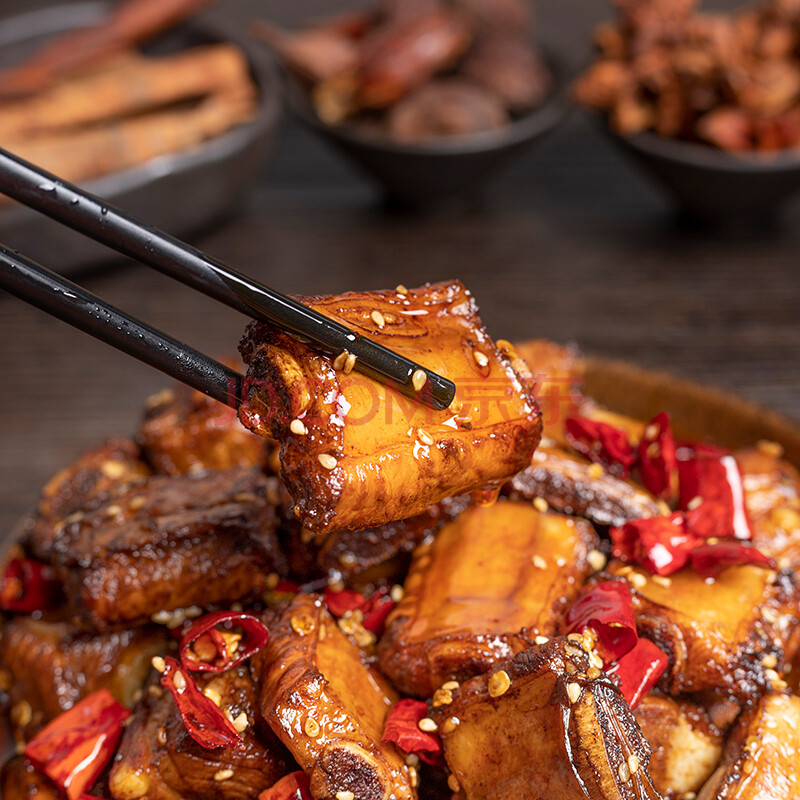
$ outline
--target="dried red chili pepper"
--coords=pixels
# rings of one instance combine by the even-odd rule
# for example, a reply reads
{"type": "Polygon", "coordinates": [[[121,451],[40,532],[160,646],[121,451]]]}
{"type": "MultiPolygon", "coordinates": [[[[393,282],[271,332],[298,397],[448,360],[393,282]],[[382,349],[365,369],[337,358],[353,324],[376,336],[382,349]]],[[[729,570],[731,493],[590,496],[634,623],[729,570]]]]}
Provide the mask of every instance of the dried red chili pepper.
{"type": "Polygon", "coordinates": [[[775,562],[753,547],[731,539],[712,543],[704,543],[695,548],[691,555],[691,565],[694,571],[703,577],[716,577],[727,567],[737,565],[750,564],[772,568],[776,567],[775,562]]]}
{"type": "Polygon", "coordinates": [[[383,741],[394,743],[399,749],[408,754],[414,754],[427,763],[432,764],[442,763],[442,745],[441,740],[437,734],[423,731],[418,728],[420,720],[427,716],[427,704],[422,701],[410,699],[402,699],[392,708],[385,722],[383,737],[383,741]]]}
{"type": "Polygon", "coordinates": [[[612,554],[617,558],[642,565],[651,573],[664,576],[670,575],[682,569],[689,561],[691,552],[702,540],[686,529],[684,514],[676,512],[668,517],[659,516],[633,520],[620,527],[611,527],[610,534],[613,545],[612,554]]]}
{"type": "Polygon", "coordinates": [[[666,500],[672,499],[675,495],[677,487],[677,470],[676,447],[668,414],[660,411],[645,427],[644,432],[637,448],[637,457],[639,472],[644,486],[654,495],[666,500]]]}
{"type": "Polygon", "coordinates": [[[678,461],[680,493],[680,506],[687,511],[687,527],[694,533],[704,538],[725,538],[732,537],[744,540],[752,539],[752,531],[746,507],[741,473],[735,458],[730,455],[715,456],[707,455],[697,455],[693,458],[678,461]]]}
{"type": "Polygon", "coordinates": [[[298,770],[284,776],[271,787],[261,792],[258,797],[258,800],[313,800],[310,790],[309,780],[305,772],[298,770]]]}
{"type": "Polygon", "coordinates": [[[254,615],[242,612],[222,611],[208,614],[196,620],[183,637],[180,644],[181,663],[192,671],[222,672],[238,665],[265,646],[269,638],[269,632],[266,626],[254,615]],[[219,630],[218,626],[226,626],[229,630],[219,630]],[[238,629],[242,633],[237,633],[232,629],[238,629]]]}
{"type": "Polygon", "coordinates": [[[668,666],[668,659],[666,654],[652,642],[646,639],[639,639],[635,647],[610,667],[606,670],[607,674],[616,676],[619,682],[621,692],[632,708],[636,708],[640,701],[658,681],[668,666]]]}
{"type": "Polygon", "coordinates": [[[596,650],[606,663],[614,662],[635,647],[637,640],[637,633],[630,589],[626,581],[603,581],[585,589],[568,611],[565,618],[567,632],[581,632],[590,627],[597,633],[598,639],[596,650]]]}
{"type": "Polygon", "coordinates": [[[366,605],[367,601],[366,597],[360,593],[350,589],[344,589],[336,591],[327,586],[324,592],[324,600],[329,611],[335,618],[340,618],[348,612],[361,609],[366,605]]]}
{"type": "Polygon", "coordinates": [[[363,610],[363,627],[374,634],[379,637],[383,632],[387,617],[396,605],[390,596],[390,589],[383,587],[371,595],[367,602],[366,606],[363,610]]]}
{"type": "Polygon", "coordinates": [[[349,589],[344,589],[339,591],[325,590],[324,597],[328,609],[333,616],[340,618],[349,612],[362,611],[362,624],[365,629],[379,636],[382,634],[387,617],[396,604],[391,598],[389,588],[383,587],[373,592],[367,599],[364,595],[349,589]]]}
{"type": "Polygon", "coordinates": [[[578,452],[595,462],[603,465],[608,471],[621,477],[628,477],[631,467],[635,461],[634,449],[625,431],[607,423],[578,416],[570,416],[565,420],[566,438],[570,445],[578,452]]]}
{"type": "Polygon", "coordinates": [[[131,715],[129,710],[115,700],[108,690],[102,689],[94,692],[54,719],[37,734],[25,747],[25,755],[35,767],[46,775],[61,789],[66,793],[69,800],[77,800],[87,787],[91,786],[112,757],[122,733],[124,720],[131,715]]]}
{"type": "Polygon", "coordinates": [[[240,749],[244,747],[243,739],[218,706],[198,689],[189,673],[188,674],[174,658],[166,657],[165,668],[161,676],[161,683],[171,694],[187,731],[196,742],[206,749],[215,749],[221,747],[229,747],[240,749]]]}
{"type": "Polygon", "coordinates": [[[60,583],[56,580],[53,569],[48,565],[28,558],[15,558],[10,560],[0,581],[0,609],[28,613],[45,610],[53,605],[60,593],[60,583]]]}

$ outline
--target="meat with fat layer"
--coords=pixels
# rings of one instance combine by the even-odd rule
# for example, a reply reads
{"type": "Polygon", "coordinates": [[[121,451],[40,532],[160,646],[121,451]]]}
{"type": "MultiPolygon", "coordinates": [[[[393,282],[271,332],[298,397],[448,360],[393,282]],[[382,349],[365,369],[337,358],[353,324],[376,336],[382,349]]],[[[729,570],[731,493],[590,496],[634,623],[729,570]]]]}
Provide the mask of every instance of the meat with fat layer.
{"type": "Polygon", "coordinates": [[[592,570],[587,555],[599,542],[590,524],[558,514],[540,512],[529,503],[505,501],[490,507],[473,506],[444,527],[431,544],[416,549],[402,599],[390,616],[378,649],[380,667],[404,693],[427,698],[445,681],[466,679],[530,646],[538,635],[548,636],[557,633],[564,612],[592,570]]]}
{"type": "Polygon", "coordinates": [[[341,631],[318,597],[299,594],[270,621],[271,640],[251,661],[259,692],[260,707],[265,719],[309,777],[314,798],[332,798],[350,793],[361,800],[416,800],[415,779],[395,745],[382,741],[384,722],[396,695],[382,675],[364,662],[361,652],[341,631]]]}
{"type": "Polygon", "coordinates": [[[476,676],[452,691],[452,703],[430,709],[443,741],[445,759],[452,776],[449,785],[471,800],[661,800],[648,775],[649,748],[629,707],[612,681],[599,670],[592,671],[589,654],[562,637],[516,654],[511,660],[496,665],[491,674],[476,676]]]}
{"type": "Polygon", "coordinates": [[[461,283],[455,281],[410,289],[302,298],[305,304],[455,382],[456,398],[448,409],[438,412],[352,370],[355,361],[345,352],[332,361],[296,338],[256,321],[249,325],[240,347],[248,369],[249,390],[239,414],[247,428],[282,441],[282,477],[295,502],[296,513],[302,525],[315,533],[373,526],[417,515],[443,498],[497,486],[527,465],[540,436],[541,424],[536,403],[519,374],[486,333],[473,298],[461,283]]]}
{"type": "Polygon", "coordinates": [[[657,499],[643,488],[632,481],[615,476],[583,458],[556,447],[540,446],[534,453],[530,466],[513,477],[506,488],[512,496],[530,500],[539,497],[543,498],[551,508],[561,512],[587,518],[594,524],[604,526],[620,526],[630,520],[661,515],[662,510],[657,499]]]}
{"type": "Polygon", "coordinates": [[[27,546],[36,558],[52,563],[63,583],[73,617],[86,627],[98,629],[143,623],[159,612],[198,606],[202,608],[257,597],[267,586],[269,573],[284,570],[275,532],[276,522],[277,483],[254,468],[235,469],[174,477],[156,477],[99,499],[91,509],[56,523],[43,521],[28,536],[27,546]]]}
{"type": "Polygon", "coordinates": [[[66,622],[50,622],[27,616],[16,616],[6,622],[0,634],[0,666],[7,680],[12,722],[23,737],[28,738],[50,720],[96,690],[106,688],[124,705],[133,707],[135,694],[143,685],[150,670],[150,658],[163,649],[165,642],[163,629],[150,627],[88,635],[66,622]]]}

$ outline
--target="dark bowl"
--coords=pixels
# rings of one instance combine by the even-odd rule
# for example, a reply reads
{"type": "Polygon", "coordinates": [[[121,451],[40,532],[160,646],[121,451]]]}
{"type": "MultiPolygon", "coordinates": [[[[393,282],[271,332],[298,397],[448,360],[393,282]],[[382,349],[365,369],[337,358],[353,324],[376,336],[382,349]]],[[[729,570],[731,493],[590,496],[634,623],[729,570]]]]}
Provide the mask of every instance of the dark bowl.
{"type": "MultiPolygon", "coordinates": [[[[197,17],[173,29],[150,44],[147,49],[152,52],[166,53],[201,44],[232,41],[244,51],[249,61],[252,76],[259,89],[259,106],[255,119],[190,149],[154,159],[137,167],[88,181],[84,185],[87,190],[153,225],[181,238],[189,237],[230,212],[250,185],[256,180],[273,144],[280,113],[280,73],[270,58],[249,40],[197,17]]],[[[23,206],[15,205],[0,208],[0,241],[61,272],[74,272],[75,268],[95,265],[116,257],[110,250],[23,206]]],[[[66,3],[4,20],[0,24],[0,64],[14,63],[48,38],[65,31],[97,22],[107,7],[103,2],[66,3]]]]}
{"type": "Polygon", "coordinates": [[[440,137],[412,143],[397,142],[377,132],[350,124],[330,125],[323,122],[316,113],[305,88],[293,75],[285,74],[285,86],[288,106],[297,118],[340,151],[370,177],[382,185],[389,199],[411,207],[425,207],[475,192],[515,158],[556,127],[564,118],[569,107],[564,98],[568,83],[564,67],[548,53],[546,59],[554,79],[554,88],[542,105],[501,129],[473,134],[440,137]]]}
{"type": "Polygon", "coordinates": [[[678,203],[682,211],[695,218],[708,221],[760,220],[772,216],[783,201],[800,189],[800,151],[783,151],[776,153],[752,153],[732,154],[709,146],[665,137],[652,132],[645,132],[629,137],[614,135],[602,119],[603,127],[619,147],[633,160],[644,167],[678,203]]]}

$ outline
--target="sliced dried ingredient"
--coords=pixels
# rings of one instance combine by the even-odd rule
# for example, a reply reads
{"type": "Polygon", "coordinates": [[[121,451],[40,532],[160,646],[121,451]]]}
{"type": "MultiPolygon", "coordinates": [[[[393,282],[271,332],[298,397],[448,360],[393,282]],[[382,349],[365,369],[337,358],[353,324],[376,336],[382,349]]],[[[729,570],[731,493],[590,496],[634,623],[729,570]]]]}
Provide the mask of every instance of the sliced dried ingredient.
{"type": "Polygon", "coordinates": [[[261,792],[258,796],[258,800],[312,800],[308,776],[301,769],[284,776],[271,787],[261,792]]]}
{"type": "Polygon", "coordinates": [[[161,683],[171,694],[188,733],[201,746],[208,749],[223,747],[242,749],[244,745],[241,734],[237,731],[233,724],[213,701],[198,689],[192,676],[173,658],[167,656],[164,660],[165,668],[161,675],[161,683]]]}
{"type": "Polygon", "coordinates": [[[612,527],[610,533],[613,546],[613,555],[626,561],[644,566],[649,572],[656,575],[667,576],[684,568],[690,562],[692,551],[704,540],[687,530],[684,513],[676,512],[668,516],[658,516],[626,522],[622,527],[612,527]]]}
{"type": "Polygon", "coordinates": [[[713,537],[723,538],[732,537],[743,540],[752,540],[752,532],[745,503],[745,497],[741,472],[733,455],[715,456],[695,453],[691,458],[678,460],[681,508],[686,510],[687,524],[693,533],[706,539],[713,537]]]}
{"type": "Polygon", "coordinates": [[[578,452],[596,463],[600,464],[614,474],[624,478],[628,476],[635,461],[635,452],[626,431],[602,421],[579,416],[569,416],[566,421],[565,426],[567,442],[578,452]]]}
{"type": "Polygon", "coordinates": [[[593,630],[598,636],[596,649],[605,662],[609,663],[617,660],[635,648],[638,639],[630,589],[626,582],[616,580],[596,583],[586,588],[569,609],[565,617],[566,632],[576,632],[581,633],[587,629],[593,630]]]}
{"type": "Polygon", "coordinates": [[[637,464],[642,482],[646,488],[656,496],[666,500],[672,500],[676,493],[678,480],[676,450],[675,442],[671,427],[669,416],[666,412],[659,412],[647,425],[637,447],[637,464]]]}
{"type": "Polygon", "coordinates": [[[668,657],[657,645],[646,639],[638,639],[636,645],[606,670],[607,674],[614,675],[619,682],[621,692],[632,708],[636,708],[642,699],[654,687],[668,667],[668,657]]]}
{"type": "Polygon", "coordinates": [[[182,665],[193,671],[203,671],[220,672],[231,668],[243,662],[264,646],[269,638],[269,630],[255,615],[239,612],[221,611],[205,615],[193,623],[181,640],[180,649],[182,665]]]}
{"type": "Polygon", "coordinates": [[[8,563],[0,580],[0,610],[29,613],[45,611],[52,608],[59,600],[62,594],[61,582],[56,579],[54,569],[47,564],[27,558],[13,558],[8,563]]]}
{"type": "Polygon", "coordinates": [[[756,548],[736,541],[727,540],[714,543],[707,543],[699,545],[691,552],[691,565],[693,570],[703,577],[716,577],[725,569],[734,565],[752,564],[774,569],[775,561],[760,553],[756,548]]]}
{"type": "Polygon", "coordinates": [[[101,689],[87,697],[52,721],[25,746],[25,756],[61,788],[70,800],[77,800],[86,788],[90,787],[113,756],[123,730],[123,722],[130,716],[130,712],[113,698],[107,690],[101,689]]]}
{"type": "Polygon", "coordinates": [[[386,719],[383,736],[383,740],[397,745],[404,753],[417,755],[421,759],[431,764],[441,763],[442,749],[441,739],[436,733],[422,730],[419,726],[420,721],[428,717],[427,702],[410,699],[402,699],[396,703],[386,719]]]}

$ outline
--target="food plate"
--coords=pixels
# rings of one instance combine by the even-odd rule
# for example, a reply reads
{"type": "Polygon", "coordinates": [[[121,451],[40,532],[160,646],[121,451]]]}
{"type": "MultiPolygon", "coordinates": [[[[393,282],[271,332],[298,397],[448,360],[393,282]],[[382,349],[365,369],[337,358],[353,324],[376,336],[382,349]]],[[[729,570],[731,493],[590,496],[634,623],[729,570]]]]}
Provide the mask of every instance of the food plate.
{"type": "MultiPolygon", "coordinates": [[[[720,571],[709,573],[715,581],[700,573],[693,560],[691,569],[670,571],[668,579],[658,571],[647,578],[632,565],[622,565],[618,560],[607,567],[598,539],[588,523],[556,513],[559,507],[547,503],[542,494],[534,494],[532,504],[516,483],[512,486],[511,496],[491,508],[472,505],[446,533],[443,527],[438,536],[419,545],[401,591],[401,585],[386,586],[367,597],[358,593],[366,588],[344,590],[328,585],[323,600],[308,594],[309,586],[294,594],[298,587],[279,588],[278,573],[271,570],[279,568],[256,560],[263,558],[264,551],[249,532],[249,526],[260,525],[258,516],[250,520],[246,514],[256,514],[256,508],[279,502],[275,479],[265,479],[259,467],[242,471],[230,470],[225,478],[224,468],[219,466],[219,472],[213,466],[213,458],[221,456],[214,430],[222,430],[215,424],[201,429],[196,420],[187,426],[187,417],[175,395],[150,403],[146,426],[140,429],[138,442],[149,454],[151,464],[159,463],[161,489],[150,497],[136,481],[143,463],[136,454],[140,451],[129,440],[126,445],[122,439],[104,446],[93,465],[97,491],[103,491],[102,482],[116,486],[120,491],[103,499],[98,495],[97,505],[84,506],[85,512],[71,514],[63,522],[72,527],[64,539],[75,542],[75,531],[114,529],[120,538],[130,534],[127,524],[140,509],[147,519],[156,507],[163,520],[177,512],[181,530],[193,530],[190,510],[207,502],[215,510],[215,535],[199,534],[192,546],[197,548],[193,555],[206,565],[217,561],[233,572],[255,568],[260,577],[268,573],[276,580],[266,584],[265,602],[273,607],[262,618],[269,626],[268,640],[262,625],[256,617],[241,614],[241,608],[204,615],[199,621],[190,622],[203,614],[196,599],[170,612],[162,610],[152,614],[152,607],[145,608],[146,615],[142,615],[140,592],[116,593],[117,600],[106,602],[105,590],[98,595],[90,586],[107,571],[111,573],[126,559],[141,559],[149,544],[142,547],[141,551],[120,553],[122,561],[103,564],[106,554],[98,555],[98,564],[88,566],[91,559],[71,563],[74,576],[69,578],[73,601],[76,599],[75,587],[82,587],[78,607],[93,620],[92,629],[97,636],[115,629],[102,627],[109,622],[138,623],[139,655],[149,655],[150,648],[166,657],[156,656],[151,663],[162,674],[160,681],[172,693],[183,723],[164,723],[173,727],[156,728],[165,720],[178,720],[178,715],[157,685],[146,695],[155,699],[138,702],[126,734],[123,734],[121,722],[113,724],[120,734],[128,737],[128,747],[122,747],[109,781],[115,797],[143,796],[132,791],[139,788],[143,755],[130,742],[142,742],[143,746],[157,740],[164,750],[153,749],[152,780],[156,783],[169,772],[170,762],[157,760],[167,758],[197,759],[196,743],[203,746],[198,762],[198,775],[202,772],[208,785],[232,779],[239,769],[246,769],[235,748],[236,735],[232,732],[222,744],[214,744],[207,731],[220,731],[219,725],[202,727],[193,724],[189,700],[181,704],[181,688],[186,682],[182,668],[212,674],[196,676],[195,679],[208,700],[221,706],[214,698],[222,695],[226,698],[221,708],[231,712],[228,719],[240,735],[253,737],[246,745],[261,748],[256,754],[263,766],[263,759],[282,751],[262,747],[254,733],[247,733],[253,701],[247,699],[232,701],[238,686],[247,691],[249,674],[244,666],[241,672],[235,671],[240,662],[234,659],[240,641],[247,643],[242,645],[242,661],[253,654],[252,669],[261,676],[257,691],[261,712],[315,785],[314,794],[319,797],[338,796],[338,800],[352,800],[358,796],[381,796],[359,792],[362,771],[342,765],[351,763],[336,761],[336,768],[328,768],[327,755],[333,760],[355,753],[365,762],[373,765],[382,782],[394,781],[397,786],[416,788],[419,753],[429,752],[425,748],[433,748],[431,757],[441,752],[442,745],[450,774],[448,780],[450,791],[460,791],[454,787],[466,787],[464,797],[487,798],[496,796],[488,791],[483,772],[472,765],[483,754],[492,752],[493,740],[479,740],[479,748],[472,748],[470,739],[484,731],[499,738],[498,747],[504,758],[526,741],[511,726],[512,733],[507,737],[495,723],[499,720],[505,725],[505,715],[524,708],[526,715],[533,714],[541,725],[531,723],[531,730],[547,730],[547,743],[537,740],[538,734],[530,737],[536,747],[553,743],[553,752],[563,759],[558,725],[569,723],[569,735],[579,737],[565,750],[590,760],[580,767],[582,776],[598,765],[603,769],[604,791],[586,792],[587,798],[618,798],[618,797],[661,798],[653,788],[647,773],[649,753],[628,705],[621,704],[619,694],[626,695],[621,672],[620,687],[610,682],[595,663],[599,659],[602,667],[604,659],[595,650],[598,635],[592,626],[599,617],[591,617],[587,643],[587,628],[575,626],[569,612],[564,617],[565,629],[545,627],[552,623],[536,619],[535,628],[522,627],[519,636],[535,635],[535,649],[530,642],[520,644],[520,649],[490,655],[493,665],[503,658],[503,669],[486,664],[486,670],[495,670],[475,676],[474,666],[482,661],[469,662],[466,675],[459,675],[461,653],[481,659],[481,636],[471,639],[469,634],[454,648],[455,634],[441,635],[448,631],[447,613],[459,615],[462,602],[449,603],[454,594],[450,588],[444,602],[437,602],[435,593],[426,600],[426,585],[438,590],[443,581],[446,587],[449,576],[445,573],[452,569],[460,582],[471,578],[463,569],[465,563],[480,564],[483,581],[489,573],[505,588],[502,575],[491,573],[496,568],[486,543],[486,515],[499,514],[507,523],[500,522],[494,530],[499,537],[514,529],[514,542],[521,542],[518,531],[530,529],[532,537],[550,536],[541,542],[541,551],[512,549],[521,574],[534,569],[535,581],[525,580],[523,584],[535,585],[552,575],[572,568],[582,572],[588,565],[595,572],[594,580],[586,585],[592,587],[588,594],[599,590],[599,595],[628,584],[637,604],[635,621],[611,623],[609,630],[629,630],[636,636],[637,626],[644,626],[650,633],[640,641],[650,643],[649,647],[663,650],[660,676],[670,661],[670,673],[664,673],[666,682],[658,686],[669,695],[657,693],[647,698],[650,701],[644,711],[644,701],[635,718],[651,738],[661,725],[658,714],[674,715],[666,721],[674,726],[676,717],[679,724],[695,701],[701,704],[697,706],[712,724],[723,731],[737,718],[737,729],[758,732],[766,725],[768,729],[776,719],[781,719],[782,709],[786,705],[787,713],[800,714],[800,701],[782,690],[787,687],[775,670],[779,657],[765,638],[761,638],[760,619],[776,624],[775,630],[786,631],[787,627],[777,626],[778,621],[792,617],[788,596],[791,587],[792,597],[797,598],[788,573],[741,565],[729,584],[720,571]],[[748,604],[725,603],[725,591],[743,592],[753,586],[758,597],[758,621],[750,627],[757,633],[732,637],[731,662],[724,650],[709,651],[707,665],[703,658],[698,658],[696,649],[691,663],[699,667],[692,673],[687,666],[688,660],[680,661],[681,650],[675,648],[681,642],[694,647],[695,640],[688,638],[694,628],[687,626],[684,640],[681,625],[686,625],[682,616],[690,613],[681,609],[698,597],[708,604],[708,593],[719,590],[708,587],[719,585],[720,605],[713,607],[709,624],[714,628],[719,615],[733,614],[734,608],[743,620],[752,609],[748,604]],[[425,603],[438,638],[426,638],[426,646],[439,646],[437,642],[453,639],[432,661],[419,661],[425,667],[416,673],[413,669],[400,673],[393,671],[393,663],[400,663],[405,648],[413,654],[414,640],[403,630],[407,620],[415,619],[415,603],[425,603]],[[235,639],[233,650],[220,649],[218,642],[209,656],[206,642],[203,649],[191,649],[210,630],[209,625],[222,625],[223,618],[233,625],[246,616],[250,622],[241,624],[242,633],[230,633],[235,639]],[[183,667],[168,654],[176,652],[163,644],[166,632],[157,635],[152,632],[152,626],[139,624],[151,620],[168,628],[181,628],[183,638],[180,646],[183,667]],[[384,685],[382,676],[362,661],[360,648],[374,647],[381,671],[405,694],[410,696],[399,702],[388,684],[384,685]],[[375,698],[356,697],[348,687],[359,686],[368,672],[375,680],[375,698]],[[716,686],[720,691],[731,689],[730,703],[721,705],[698,693],[716,686]],[[606,737],[609,736],[603,720],[614,719],[614,741],[619,741],[624,758],[620,761],[617,751],[607,747],[606,737]],[[189,461],[177,462],[174,456],[191,457],[201,453],[209,472],[193,470],[189,461]],[[763,719],[737,713],[753,699],[763,711],[763,719]],[[396,743],[401,750],[417,760],[397,760],[393,747],[386,749],[374,744],[379,741],[396,743]],[[674,593],[676,608],[669,605],[658,606],[647,592],[660,593],[672,598],[674,593]],[[395,713],[405,703],[404,709],[423,715],[413,719],[409,729],[408,720],[395,713]],[[431,564],[439,564],[436,580],[419,580],[431,564]],[[767,683],[749,685],[747,671],[759,672],[767,683]],[[559,546],[577,554],[575,562],[569,562],[568,557],[556,558],[559,546]],[[389,716],[396,728],[380,723],[389,703],[394,704],[389,716]],[[338,716],[343,708],[349,716],[343,718],[350,727],[338,728],[338,716]],[[442,739],[438,743],[425,740],[420,734],[434,732],[442,739]],[[327,689],[321,698],[313,693],[323,678],[327,689]],[[385,601],[389,604],[379,623],[378,603],[385,601]],[[724,673],[713,672],[711,666],[732,664],[724,673]],[[347,743],[342,744],[349,737],[363,749],[348,749],[347,743]],[[292,723],[302,713],[304,721],[300,729],[292,723]],[[721,679],[721,683],[702,684],[700,681],[721,679]],[[365,641],[357,637],[372,632],[374,635],[365,641]],[[268,501],[270,484],[276,499],[268,501]],[[436,681],[425,684],[429,672],[436,681]],[[429,704],[412,698],[432,698],[429,704]],[[572,717],[561,712],[573,707],[572,717]],[[171,497],[161,490],[170,485],[171,497]],[[533,702],[541,694],[547,702],[533,702]],[[443,663],[444,677],[436,672],[443,663]],[[94,571],[95,578],[87,580],[88,573],[94,571]],[[390,738],[414,735],[414,739],[390,738]],[[252,643],[262,635],[261,645],[252,643]],[[472,553],[464,561],[463,551],[472,553]],[[579,649],[569,643],[581,642],[579,649]],[[600,719],[600,728],[591,726],[600,719]],[[671,683],[676,680],[688,681],[682,684],[671,683]],[[190,742],[186,730],[193,731],[190,742]],[[397,649],[395,661],[389,660],[397,649]],[[653,623],[662,627],[646,628],[653,623]],[[172,737],[181,737],[176,745],[172,737]],[[219,755],[219,746],[227,749],[219,755]],[[348,615],[358,610],[358,617],[348,615]],[[370,619],[375,628],[367,627],[370,619]],[[322,603],[327,604],[331,618],[322,603]],[[362,712],[362,706],[373,710],[362,712]],[[148,635],[158,640],[149,642],[148,635]],[[322,724],[327,726],[322,737],[322,724]],[[635,773],[640,773],[626,786],[635,773]],[[181,516],[185,508],[189,516],[181,516]],[[330,780],[336,784],[319,783],[330,780]],[[421,681],[413,686],[409,681],[421,681]],[[127,451],[129,460],[123,460],[127,451]],[[524,703],[532,698],[530,706],[524,703]]],[[[711,439],[730,448],[742,448],[762,440],[777,442],[783,447],[787,459],[796,465],[800,461],[800,427],[781,416],[727,394],[664,374],[605,359],[588,359],[581,370],[583,394],[612,411],[642,420],[659,412],[670,412],[678,441],[695,440],[692,446],[699,454],[705,446],[709,451],[699,458],[709,458],[719,464],[730,456],[720,456],[719,451],[702,443],[711,439]]],[[[304,795],[269,789],[278,776],[290,769],[291,759],[285,763],[279,759],[269,769],[261,769],[256,778],[241,779],[258,781],[248,788],[253,790],[252,796],[263,791],[263,800],[295,796],[309,797],[307,787],[304,795]]],[[[533,797],[528,791],[533,768],[527,763],[513,764],[507,772],[508,797],[533,797]]],[[[702,725],[697,725],[698,737],[706,736],[707,750],[711,751],[704,781],[722,753],[722,735],[717,730],[705,735],[702,725]]],[[[51,530],[63,536],[65,525],[52,529],[48,525],[35,529],[29,547],[48,546],[51,530]]],[[[51,487],[45,496],[43,514],[56,513],[53,505],[48,513],[47,504],[56,504],[69,497],[61,489],[51,487]]],[[[236,437],[226,443],[227,460],[240,446],[253,446],[253,440],[241,439],[242,433],[227,429],[236,437]]],[[[175,583],[182,583],[182,600],[186,599],[186,591],[195,591],[198,584],[179,569],[176,573],[175,583]]],[[[259,443],[254,455],[246,457],[257,464],[265,464],[270,445],[264,439],[255,440],[259,443]]],[[[24,728],[30,722],[30,705],[17,707],[16,728],[24,728]]],[[[440,790],[432,780],[421,797],[430,799],[448,796],[447,790],[440,790]]],[[[26,658],[30,648],[14,650],[7,642],[13,641],[9,632],[16,621],[12,618],[6,631],[6,647],[19,658],[26,658]]],[[[778,458],[775,444],[762,443],[754,451],[766,458],[778,458]]],[[[80,637],[73,637],[66,646],[70,659],[80,659],[80,637]]],[[[651,455],[649,447],[639,450],[639,468],[644,476],[645,454],[654,465],[657,456],[651,455]]],[[[595,480],[606,479],[597,462],[587,467],[587,474],[595,480]]],[[[18,625],[14,641],[23,642],[25,636],[43,636],[34,629],[27,635],[24,621],[21,629],[18,625]]],[[[497,642],[512,646],[512,636],[500,633],[493,641],[492,648],[501,646],[497,642]]],[[[726,750],[723,762],[727,774],[736,774],[736,762],[731,773],[731,749],[726,750]]],[[[639,435],[649,438],[651,444],[662,441],[647,431],[656,426],[654,420],[639,435]]],[[[514,614],[512,606],[490,606],[505,620],[506,614],[514,614]]],[[[611,674],[621,663],[616,657],[609,657],[604,668],[611,674]]],[[[209,413],[211,421],[222,421],[219,412],[206,406],[200,417],[209,413]]],[[[657,511],[653,519],[642,519],[642,515],[632,515],[639,523],[665,520],[657,511]]],[[[711,788],[702,797],[722,798],[724,794],[714,794],[715,778],[710,779],[711,788]]],[[[775,768],[793,771],[794,762],[784,759],[775,768]]],[[[34,759],[37,747],[43,743],[42,734],[37,734],[36,745],[27,757],[34,759]]],[[[552,784],[558,789],[561,770],[553,770],[552,784]]],[[[92,693],[93,702],[101,702],[105,698],[99,689],[92,693]]],[[[179,559],[181,548],[171,541],[170,552],[179,559]]],[[[286,777],[297,780],[305,774],[301,771],[290,772],[286,777]]],[[[510,550],[507,547],[496,548],[502,561],[510,550]]],[[[720,543],[710,539],[698,547],[715,547],[720,543]]],[[[662,757],[660,777],[668,774],[666,762],[662,757]]],[[[685,505],[681,497],[681,507],[688,513],[699,506],[685,505]]],[[[500,761],[486,765],[490,777],[500,761]]],[[[524,353],[526,348],[535,351],[535,345],[522,344],[518,347],[524,353]]],[[[461,601],[480,601],[466,592],[461,601]]],[[[397,797],[416,797],[415,791],[397,794],[397,797]]],[[[115,581],[101,584],[114,591],[114,585],[123,585],[115,581]]],[[[30,699],[37,696],[29,686],[24,691],[30,699]]],[[[749,745],[741,751],[743,759],[754,748],[749,745]]],[[[571,493],[571,499],[580,500],[580,490],[571,493]]],[[[69,480],[78,476],[83,481],[87,473],[77,472],[69,480]]],[[[24,682],[30,670],[14,679],[24,682]]],[[[220,790],[219,797],[235,797],[220,790]]],[[[618,416],[618,425],[630,424],[618,416]]],[[[9,684],[12,696],[18,684],[9,684]]],[[[150,660],[145,658],[140,665],[146,668],[150,660]]],[[[113,709],[127,716],[118,704],[113,709]]],[[[710,642],[716,634],[703,634],[710,642]]],[[[552,442],[541,446],[545,450],[553,447],[552,442]]],[[[424,772],[425,780],[437,773],[424,772]]],[[[590,609],[592,615],[600,613],[595,606],[590,609]]],[[[605,639],[610,645],[622,639],[605,639]]],[[[105,796],[107,790],[102,786],[97,790],[105,796]]],[[[564,598],[560,590],[551,596],[564,598]]],[[[559,367],[551,365],[553,377],[559,367]]],[[[640,695],[629,701],[635,706],[640,695]]],[[[732,732],[728,742],[737,742],[732,732]]],[[[778,797],[783,795],[763,794],[758,796],[778,797]]],[[[50,767],[58,760],[50,756],[50,767]]],[[[149,569],[142,560],[143,573],[149,569]]],[[[770,776],[760,772],[762,781],[770,776]]],[[[204,583],[202,590],[205,593],[210,589],[204,583]]],[[[176,606],[154,606],[155,608],[173,608],[176,606]]],[[[699,492],[693,496],[703,502],[699,492]]],[[[570,585],[574,584],[575,576],[569,578],[570,585]]],[[[19,775],[19,760],[14,767],[19,775]]],[[[144,781],[146,790],[151,776],[144,781]]],[[[670,741],[669,746],[683,747],[670,741]]],[[[109,541],[100,534],[99,541],[109,541]]],[[[493,603],[498,598],[487,595],[493,603]]],[[[735,498],[731,481],[731,498],[735,498]]],[[[308,417],[310,425],[316,417],[308,417]]],[[[563,778],[564,785],[572,778],[563,778]]],[[[700,782],[692,785],[699,790],[700,782]]],[[[501,591],[497,597],[507,597],[501,591]]],[[[49,689],[43,689],[42,694],[47,694],[49,689]]],[[[556,606],[546,605],[552,611],[556,606]]]]}
{"type": "MultiPolygon", "coordinates": [[[[147,47],[154,52],[166,53],[201,44],[231,41],[247,55],[253,79],[259,90],[259,104],[255,119],[187,151],[154,159],[138,167],[87,182],[85,188],[136,216],[143,217],[151,224],[179,237],[186,237],[227,213],[257,176],[272,147],[280,112],[279,72],[267,55],[235,32],[197,18],[162,35],[147,47]]],[[[115,257],[108,249],[25,207],[9,206],[0,209],[0,241],[62,273],[97,264],[115,257]]],[[[4,20],[0,26],[0,65],[6,66],[18,61],[48,37],[92,24],[101,18],[107,3],[86,2],[60,5],[4,20]]]]}

